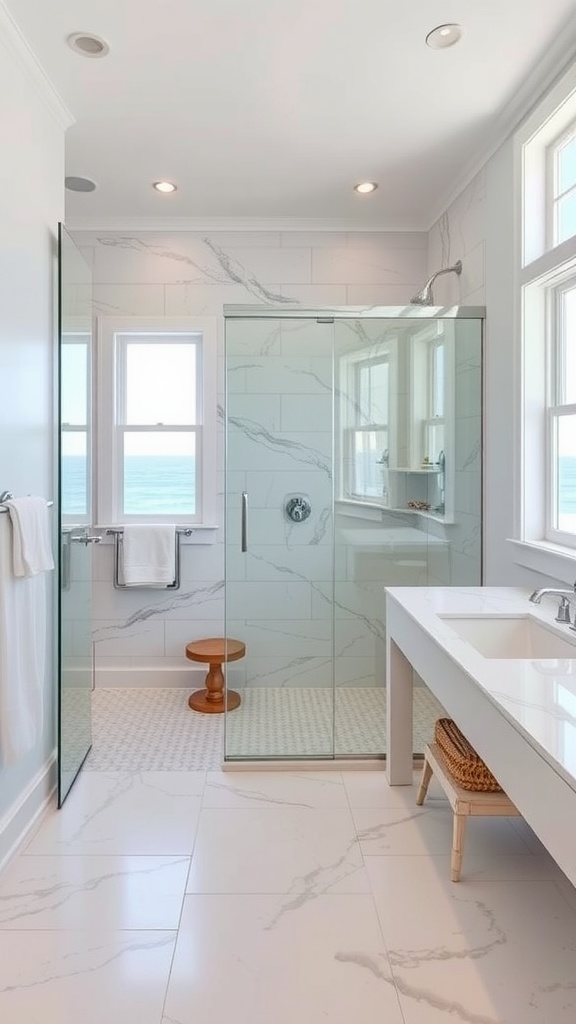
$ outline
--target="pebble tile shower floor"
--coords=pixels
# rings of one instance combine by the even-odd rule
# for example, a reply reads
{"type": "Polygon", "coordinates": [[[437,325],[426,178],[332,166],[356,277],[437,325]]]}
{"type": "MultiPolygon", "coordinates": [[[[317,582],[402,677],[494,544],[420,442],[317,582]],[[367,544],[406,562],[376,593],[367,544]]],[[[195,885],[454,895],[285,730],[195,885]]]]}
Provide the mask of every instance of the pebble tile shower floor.
{"type": "MultiPolygon", "coordinates": [[[[85,766],[88,771],[133,770],[176,771],[219,768],[223,759],[224,715],[202,715],[188,709],[189,691],[183,688],[99,688],[93,694],[93,746],[85,766]]],[[[253,688],[242,690],[242,707],[233,712],[229,747],[234,755],[249,757],[272,757],[286,755],[305,758],[315,752],[322,753],[330,750],[333,715],[331,691],[307,688],[253,688]]],[[[377,755],[382,753],[382,724],[385,706],[385,691],[381,688],[342,688],[336,693],[337,751],[343,755],[377,755]]],[[[434,720],[446,713],[426,688],[416,687],[414,693],[414,751],[420,753],[432,737],[434,720]]]]}

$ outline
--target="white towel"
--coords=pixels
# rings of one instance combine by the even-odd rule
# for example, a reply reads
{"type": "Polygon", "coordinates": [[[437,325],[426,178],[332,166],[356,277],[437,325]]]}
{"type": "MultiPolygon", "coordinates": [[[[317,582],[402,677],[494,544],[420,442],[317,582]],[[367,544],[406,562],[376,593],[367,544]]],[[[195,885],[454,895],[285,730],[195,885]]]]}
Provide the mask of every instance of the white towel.
{"type": "Polygon", "coordinates": [[[174,582],[175,576],[175,525],[125,525],[123,529],[123,569],[124,583],[128,586],[151,586],[164,587],[174,582]]]}
{"type": "Polygon", "coordinates": [[[50,527],[48,505],[44,498],[30,496],[5,501],[12,524],[12,556],[13,572],[16,577],[29,577],[54,569],[50,537],[50,527]]]}
{"type": "Polygon", "coordinates": [[[8,515],[0,515],[0,756],[3,764],[13,763],[19,760],[39,742],[42,735],[44,711],[43,707],[48,659],[47,654],[47,576],[40,574],[27,578],[15,578],[12,569],[12,533],[8,515]]]}

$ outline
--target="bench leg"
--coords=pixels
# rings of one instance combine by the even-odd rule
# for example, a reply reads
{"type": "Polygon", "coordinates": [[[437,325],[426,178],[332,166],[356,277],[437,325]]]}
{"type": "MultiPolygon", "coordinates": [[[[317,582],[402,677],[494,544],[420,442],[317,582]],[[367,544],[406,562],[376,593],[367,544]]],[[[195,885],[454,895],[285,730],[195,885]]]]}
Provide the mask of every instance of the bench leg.
{"type": "Polygon", "coordinates": [[[455,882],[459,881],[460,877],[464,846],[467,816],[455,813],[453,820],[453,840],[451,860],[451,880],[455,882]]]}
{"type": "Polygon", "coordinates": [[[432,776],[432,767],[425,758],[422,772],[421,779],[416,801],[416,805],[422,805],[425,799],[430,781],[432,776]]]}

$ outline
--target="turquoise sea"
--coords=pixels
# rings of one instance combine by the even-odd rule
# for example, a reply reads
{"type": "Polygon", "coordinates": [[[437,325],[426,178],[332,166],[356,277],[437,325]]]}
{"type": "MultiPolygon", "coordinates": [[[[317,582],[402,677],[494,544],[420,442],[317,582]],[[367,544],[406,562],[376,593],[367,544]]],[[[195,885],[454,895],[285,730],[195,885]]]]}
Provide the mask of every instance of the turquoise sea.
{"type": "MultiPolygon", "coordinates": [[[[193,458],[171,457],[133,456],[126,459],[127,470],[125,485],[125,514],[176,515],[190,515],[195,513],[195,464],[193,458]]],[[[62,459],[62,479],[63,511],[67,514],[86,514],[86,464],[82,456],[67,456],[62,459]]],[[[566,457],[560,460],[560,515],[576,515],[576,458],[566,457]]]]}
{"type": "MultiPolygon", "coordinates": [[[[126,473],[124,495],[124,510],[126,514],[173,515],[194,515],[196,510],[195,495],[195,460],[191,457],[168,457],[135,456],[126,458],[126,473]]],[[[65,456],[62,460],[62,508],[65,515],[86,514],[86,462],[82,456],[65,456]]]]}

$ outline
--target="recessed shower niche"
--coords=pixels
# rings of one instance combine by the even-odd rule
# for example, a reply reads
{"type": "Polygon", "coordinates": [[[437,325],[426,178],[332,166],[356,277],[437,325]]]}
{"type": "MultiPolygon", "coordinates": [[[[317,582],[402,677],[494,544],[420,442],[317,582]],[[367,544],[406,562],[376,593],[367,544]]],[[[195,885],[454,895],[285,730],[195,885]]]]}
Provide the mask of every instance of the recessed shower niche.
{"type": "MultiPolygon", "coordinates": [[[[226,716],[225,760],[370,757],[385,755],[385,586],[476,585],[481,583],[482,308],[453,307],[438,315],[436,308],[411,306],[400,308],[309,310],[226,306],[226,635],[244,639],[246,659],[226,669],[229,685],[242,693],[242,707],[226,716]],[[285,511],[295,498],[296,519],[285,511]]],[[[437,708],[423,687],[414,712],[426,739],[437,708]]]]}

